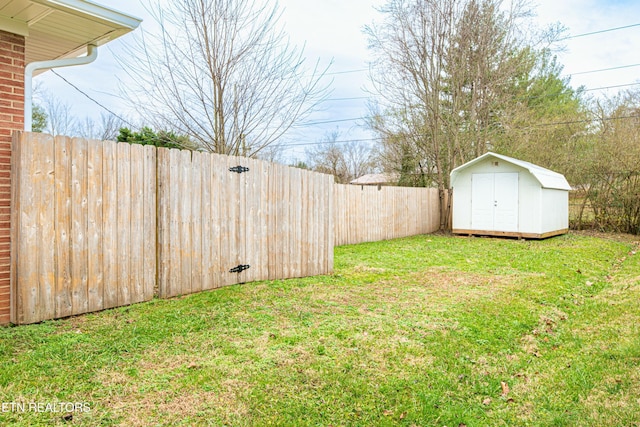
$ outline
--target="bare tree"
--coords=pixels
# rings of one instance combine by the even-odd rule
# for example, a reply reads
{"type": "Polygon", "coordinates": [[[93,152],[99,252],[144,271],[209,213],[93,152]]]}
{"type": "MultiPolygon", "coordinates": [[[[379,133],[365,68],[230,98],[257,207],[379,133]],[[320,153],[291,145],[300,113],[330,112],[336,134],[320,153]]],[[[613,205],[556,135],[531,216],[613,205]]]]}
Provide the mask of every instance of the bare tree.
{"type": "Polygon", "coordinates": [[[592,135],[590,147],[584,147],[581,153],[576,153],[575,160],[581,167],[578,179],[580,191],[573,196],[581,203],[576,226],[580,228],[586,225],[610,231],[640,234],[640,90],[626,90],[614,97],[600,100],[592,107],[597,120],[592,135]]]}
{"type": "Polygon", "coordinates": [[[301,122],[326,95],[326,88],[320,83],[325,72],[316,67],[310,71],[305,67],[302,49],[292,46],[279,24],[280,10],[265,0],[187,0],[161,3],[151,0],[150,9],[161,31],[157,34],[141,33],[137,45],[122,61],[131,74],[133,84],[127,83],[126,90],[144,117],[145,121],[159,128],[170,128],[179,133],[188,135],[204,149],[217,153],[248,156],[256,156],[260,151],[276,142],[295,124],[301,122]]]}
{"type": "Polygon", "coordinates": [[[306,162],[312,170],[333,175],[337,183],[348,183],[354,179],[366,174],[371,173],[376,170],[376,163],[371,148],[356,141],[350,142],[337,142],[340,135],[339,131],[333,131],[326,135],[320,143],[312,148],[306,151],[306,162]]]}
{"type": "Polygon", "coordinates": [[[504,7],[502,0],[389,0],[381,10],[385,17],[381,23],[372,25],[365,29],[374,58],[371,69],[371,79],[376,100],[369,122],[370,127],[379,134],[383,142],[382,152],[395,161],[390,167],[402,176],[415,178],[406,181],[421,185],[436,185],[439,190],[441,206],[441,228],[449,228],[449,174],[453,168],[486,151],[491,142],[492,131],[496,130],[496,113],[513,93],[512,88],[516,78],[526,72],[528,58],[521,42],[519,24],[530,15],[524,1],[514,0],[504,7]]]}
{"type": "Polygon", "coordinates": [[[43,99],[40,105],[43,107],[47,117],[47,123],[44,132],[55,136],[58,135],[73,135],[77,128],[77,120],[72,108],[71,104],[67,103],[60,99],[46,93],[42,95],[43,99]]]}
{"type": "Polygon", "coordinates": [[[120,118],[113,114],[102,113],[98,122],[87,116],[84,120],[78,122],[76,128],[76,135],[86,138],[96,139],[104,141],[116,141],[119,133],[120,129],[126,126],[126,123],[120,118]]]}

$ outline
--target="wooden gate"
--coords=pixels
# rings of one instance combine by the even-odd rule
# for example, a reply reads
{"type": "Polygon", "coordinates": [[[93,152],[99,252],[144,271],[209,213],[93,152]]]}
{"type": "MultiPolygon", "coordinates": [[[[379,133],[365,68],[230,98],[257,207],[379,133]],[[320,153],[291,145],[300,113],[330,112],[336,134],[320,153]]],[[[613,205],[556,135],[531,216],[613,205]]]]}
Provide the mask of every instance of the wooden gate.
{"type": "Polygon", "coordinates": [[[251,159],[160,148],[158,152],[158,274],[159,297],[167,297],[192,293],[232,284],[259,280],[309,276],[331,272],[333,264],[332,219],[332,177],[251,159]]]}

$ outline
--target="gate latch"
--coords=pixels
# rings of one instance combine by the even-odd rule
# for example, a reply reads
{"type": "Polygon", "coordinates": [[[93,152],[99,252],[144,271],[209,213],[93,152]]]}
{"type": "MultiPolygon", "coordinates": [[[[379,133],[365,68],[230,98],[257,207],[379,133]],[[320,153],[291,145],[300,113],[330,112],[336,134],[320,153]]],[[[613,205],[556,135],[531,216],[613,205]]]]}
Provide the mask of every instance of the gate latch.
{"type": "Polygon", "coordinates": [[[230,273],[241,273],[241,272],[250,268],[250,265],[239,265],[229,270],[230,273]]]}
{"type": "Polygon", "coordinates": [[[230,173],[231,172],[235,172],[240,174],[244,172],[248,172],[250,168],[242,166],[239,165],[234,167],[229,168],[230,173]]]}

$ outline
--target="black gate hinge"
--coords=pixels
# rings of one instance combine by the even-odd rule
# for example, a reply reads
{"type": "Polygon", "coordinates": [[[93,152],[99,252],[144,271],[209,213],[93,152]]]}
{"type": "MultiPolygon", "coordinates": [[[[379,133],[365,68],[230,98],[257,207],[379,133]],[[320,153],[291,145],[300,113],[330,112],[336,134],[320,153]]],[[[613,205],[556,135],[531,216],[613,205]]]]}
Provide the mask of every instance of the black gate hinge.
{"type": "Polygon", "coordinates": [[[239,265],[229,270],[230,273],[241,273],[241,272],[250,268],[250,265],[239,265]]]}
{"type": "Polygon", "coordinates": [[[229,168],[229,171],[232,172],[241,173],[250,171],[248,167],[241,166],[239,165],[234,167],[229,168]]]}

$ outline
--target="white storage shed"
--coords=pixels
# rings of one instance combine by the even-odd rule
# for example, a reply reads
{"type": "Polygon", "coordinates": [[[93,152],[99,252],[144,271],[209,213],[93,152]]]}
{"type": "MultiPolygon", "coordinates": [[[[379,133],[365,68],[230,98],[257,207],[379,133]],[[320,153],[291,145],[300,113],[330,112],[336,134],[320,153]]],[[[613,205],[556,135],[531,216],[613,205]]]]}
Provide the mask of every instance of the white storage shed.
{"type": "Polygon", "coordinates": [[[563,175],[530,163],[502,155],[489,152],[451,171],[451,183],[453,190],[453,233],[459,234],[476,235],[508,236],[523,238],[543,238],[563,234],[568,231],[568,193],[571,187],[563,175]]]}

